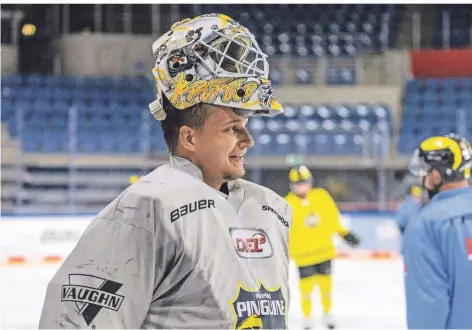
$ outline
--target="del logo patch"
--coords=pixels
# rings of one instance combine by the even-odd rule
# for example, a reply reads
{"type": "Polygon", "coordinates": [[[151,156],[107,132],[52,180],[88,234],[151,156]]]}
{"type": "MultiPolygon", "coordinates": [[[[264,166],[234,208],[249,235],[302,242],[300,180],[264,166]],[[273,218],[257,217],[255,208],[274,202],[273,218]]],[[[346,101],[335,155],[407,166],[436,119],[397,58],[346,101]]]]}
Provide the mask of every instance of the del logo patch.
{"type": "Polygon", "coordinates": [[[235,249],[239,257],[251,259],[252,258],[268,258],[272,257],[274,253],[272,245],[269,238],[267,234],[263,229],[259,228],[235,228],[231,227],[230,230],[230,234],[232,238],[235,249]]]}
{"type": "Polygon", "coordinates": [[[230,302],[233,309],[234,322],[233,329],[286,329],[285,311],[285,301],[280,286],[272,290],[266,289],[261,282],[258,289],[252,290],[245,288],[240,285],[235,299],[230,302]]]}
{"type": "Polygon", "coordinates": [[[63,285],[61,289],[61,301],[66,302],[73,302],[84,319],[87,325],[90,325],[101,310],[103,308],[115,311],[118,311],[124,299],[124,296],[116,294],[122,286],[123,284],[102,278],[89,275],[77,274],[69,274],[69,285],[63,285]]]}

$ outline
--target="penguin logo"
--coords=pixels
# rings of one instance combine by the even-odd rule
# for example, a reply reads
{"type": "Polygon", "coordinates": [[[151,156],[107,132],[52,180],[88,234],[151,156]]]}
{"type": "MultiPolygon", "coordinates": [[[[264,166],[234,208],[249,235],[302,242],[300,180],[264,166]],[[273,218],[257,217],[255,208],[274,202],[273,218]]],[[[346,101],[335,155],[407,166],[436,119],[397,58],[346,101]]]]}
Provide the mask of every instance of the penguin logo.
{"type": "Polygon", "coordinates": [[[240,323],[240,325],[236,329],[253,330],[263,329],[262,318],[258,315],[255,314],[248,317],[240,323]]]}

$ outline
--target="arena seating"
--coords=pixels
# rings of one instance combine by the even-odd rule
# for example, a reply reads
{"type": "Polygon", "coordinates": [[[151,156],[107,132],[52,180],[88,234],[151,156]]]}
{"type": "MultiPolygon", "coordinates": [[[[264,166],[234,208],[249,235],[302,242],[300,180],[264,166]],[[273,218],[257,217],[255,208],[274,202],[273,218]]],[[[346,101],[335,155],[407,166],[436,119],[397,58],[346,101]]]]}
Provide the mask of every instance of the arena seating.
{"type": "Polygon", "coordinates": [[[470,39],[472,20],[472,7],[468,4],[451,4],[447,5],[440,5],[442,9],[441,16],[445,14],[449,14],[450,28],[443,31],[444,26],[442,17],[438,19],[439,24],[437,26],[434,42],[437,47],[446,47],[448,46],[443,44],[443,34],[448,33],[447,37],[450,41],[449,47],[454,48],[465,48],[470,47],[470,39]]]}
{"type": "Polygon", "coordinates": [[[396,32],[396,12],[394,6],[381,4],[375,5],[342,5],[336,4],[319,6],[310,4],[289,4],[271,5],[255,4],[247,5],[243,4],[219,5],[212,4],[210,5],[201,5],[202,13],[222,12],[230,13],[233,18],[253,31],[263,51],[270,55],[279,54],[277,55],[289,54],[299,56],[353,56],[365,52],[373,52],[378,51],[385,40],[389,46],[393,45],[396,32]],[[382,32],[382,22],[387,18],[388,34],[382,32]],[[290,21],[287,21],[286,16],[287,11],[291,11],[290,21]]]}
{"type": "Polygon", "coordinates": [[[250,130],[257,142],[255,147],[248,152],[266,155],[275,154],[281,155],[293,153],[304,153],[318,155],[362,155],[365,140],[373,138],[369,132],[375,132],[374,136],[381,133],[372,128],[383,119],[388,123],[390,133],[392,124],[390,110],[386,104],[359,104],[355,105],[343,104],[336,105],[328,104],[317,105],[313,104],[284,104],[285,112],[282,116],[253,118],[249,122],[250,130]]]}
{"type": "MultiPolygon", "coordinates": [[[[141,153],[147,150],[156,153],[164,153],[166,149],[159,122],[153,119],[146,107],[153,99],[154,91],[151,83],[143,77],[133,78],[85,77],[81,79],[72,77],[10,76],[2,76],[2,121],[6,122],[12,136],[20,138],[24,152],[62,153],[75,150],[81,153],[141,153]],[[75,114],[77,120],[69,120],[75,114]],[[77,112],[72,112],[70,108],[75,108],[77,112]],[[146,147],[146,140],[150,145],[146,147]]],[[[384,104],[299,104],[287,104],[285,114],[272,118],[254,118],[250,120],[250,130],[261,146],[255,152],[262,154],[284,154],[288,152],[305,152],[321,155],[360,155],[363,151],[364,140],[372,137],[367,133],[376,131],[372,129],[380,120],[385,119],[392,133],[392,124],[389,106],[384,104]]]]}
{"type": "Polygon", "coordinates": [[[472,78],[450,78],[446,79],[435,79],[413,80],[408,83],[405,90],[403,111],[399,137],[398,150],[401,153],[411,153],[414,149],[421,141],[429,136],[437,134],[445,134],[459,131],[461,128],[457,125],[459,121],[466,131],[464,134],[469,140],[472,139],[472,78]],[[458,109],[463,109],[465,118],[459,118],[458,109]]]}

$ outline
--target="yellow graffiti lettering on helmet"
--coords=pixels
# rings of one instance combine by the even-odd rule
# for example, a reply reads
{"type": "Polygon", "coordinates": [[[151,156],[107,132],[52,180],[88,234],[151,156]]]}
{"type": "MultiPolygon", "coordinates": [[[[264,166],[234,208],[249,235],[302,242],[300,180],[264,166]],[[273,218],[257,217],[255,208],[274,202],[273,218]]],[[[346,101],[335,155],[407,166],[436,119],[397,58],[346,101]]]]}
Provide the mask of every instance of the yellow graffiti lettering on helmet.
{"type": "Polygon", "coordinates": [[[247,78],[240,78],[224,77],[215,79],[208,81],[203,80],[191,81],[187,81],[184,76],[184,74],[180,74],[173,94],[170,100],[171,103],[178,108],[183,109],[200,102],[207,103],[213,103],[218,96],[220,96],[223,103],[228,103],[232,101],[244,103],[248,101],[258,88],[258,83],[253,81],[247,81],[247,78]],[[237,92],[240,88],[245,91],[244,96],[239,96],[237,92]]]}
{"type": "Polygon", "coordinates": [[[232,80],[230,79],[232,78],[223,77],[225,78],[220,78],[208,81],[207,84],[207,88],[205,88],[201,94],[200,101],[206,103],[210,103],[214,102],[218,94],[220,94],[225,87],[227,87],[227,83],[232,80]]]}
{"type": "Polygon", "coordinates": [[[462,162],[462,154],[461,149],[458,143],[452,139],[447,137],[441,137],[435,136],[437,137],[432,137],[427,139],[421,144],[420,148],[424,151],[437,151],[446,149],[451,151],[454,157],[454,161],[452,166],[452,170],[457,170],[462,162]]]}
{"type": "Polygon", "coordinates": [[[228,84],[223,93],[222,100],[224,103],[228,103],[232,101],[237,102],[246,102],[252,94],[257,90],[258,84],[252,81],[246,82],[246,78],[238,78],[228,84]],[[238,90],[240,89],[244,90],[244,94],[242,97],[238,95],[238,90]]]}
{"type": "Polygon", "coordinates": [[[196,97],[200,97],[200,96],[204,91],[206,87],[207,89],[207,85],[206,81],[196,81],[190,85],[189,88],[190,89],[186,98],[186,100],[189,104],[193,104],[195,100],[196,97]]]}
{"type": "Polygon", "coordinates": [[[239,102],[241,98],[237,95],[237,90],[241,88],[241,83],[245,80],[241,78],[239,78],[230,83],[227,88],[224,89],[222,97],[222,101],[225,103],[229,103],[231,101],[239,102]]]}

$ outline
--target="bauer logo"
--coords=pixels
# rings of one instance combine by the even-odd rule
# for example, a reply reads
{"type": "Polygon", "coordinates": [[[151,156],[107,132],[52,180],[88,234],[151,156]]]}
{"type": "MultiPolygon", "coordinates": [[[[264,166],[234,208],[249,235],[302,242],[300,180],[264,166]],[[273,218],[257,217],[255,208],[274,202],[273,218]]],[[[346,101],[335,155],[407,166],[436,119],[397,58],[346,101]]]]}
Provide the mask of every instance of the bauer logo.
{"type": "Polygon", "coordinates": [[[118,311],[124,299],[124,296],[116,294],[118,290],[122,287],[122,284],[117,282],[89,275],[77,274],[69,274],[69,285],[63,285],[61,289],[61,301],[66,302],[73,302],[84,319],[87,325],[90,325],[101,310],[103,308],[115,311],[118,311]]]}
{"type": "Polygon", "coordinates": [[[270,241],[268,236],[264,230],[259,228],[230,228],[230,234],[232,238],[235,249],[239,257],[244,258],[269,258],[273,256],[274,252],[270,241]]]}
{"type": "Polygon", "coordinates": [[[286,329],[285,315],[286,311],[285,300],[282,294],[280,286],[273,290],[268,290],[261,284],[259,289],[253,290],[246,289],[240,286],[239,291],[235,298],[231,303],[233,310],[234,320],[233,329],[286,329]]]}

